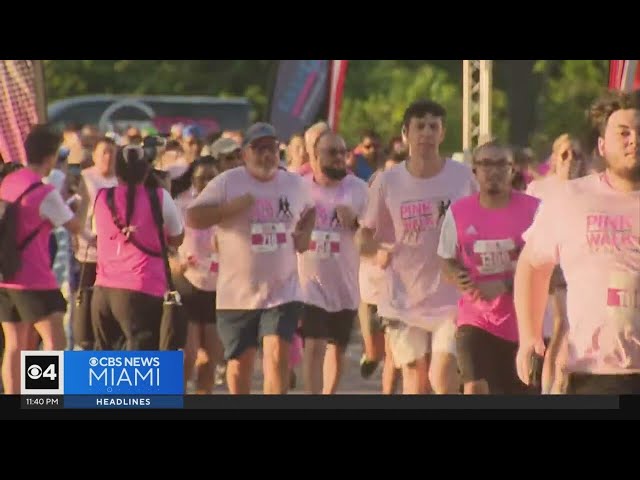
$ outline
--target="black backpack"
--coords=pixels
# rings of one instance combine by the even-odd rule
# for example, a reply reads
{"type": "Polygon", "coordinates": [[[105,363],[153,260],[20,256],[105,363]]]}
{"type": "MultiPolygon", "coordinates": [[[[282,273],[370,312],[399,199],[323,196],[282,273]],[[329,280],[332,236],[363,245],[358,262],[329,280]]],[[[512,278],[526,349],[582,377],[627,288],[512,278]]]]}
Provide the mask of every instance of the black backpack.
{"type": "Polygon", "coordinates": [[[21,266],[21,253],[36,236],[46,221],[41,224],[24,238],[22,241],[18,242],[17,233],[17,228],[19,220],[19,209],[21,200],[28,194],[44,184],[40,181],[32,184],[20,195],[12,202],[0,198],[0,280],[6,282],[15,276],[21,266]]]}

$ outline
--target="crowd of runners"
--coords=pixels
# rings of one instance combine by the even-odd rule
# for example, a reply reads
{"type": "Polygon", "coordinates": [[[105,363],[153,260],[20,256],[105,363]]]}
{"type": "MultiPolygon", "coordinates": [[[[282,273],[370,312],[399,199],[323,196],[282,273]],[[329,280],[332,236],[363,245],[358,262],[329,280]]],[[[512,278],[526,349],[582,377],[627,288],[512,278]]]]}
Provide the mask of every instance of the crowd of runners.
{"type": "Polygon", "coordinates": [[[557,137],[546,160],[537,162],[531,149],[510,147],[499,139],[486,139],[461,162],[442,154],[448,112],[434,100],[417,100],[406,108],[398,136],[383,144],[374,130],[364,132],[358,146],[350,146],[323,121],[282,143],[274,126],[258,122],[242,132],[225,132],[205,139],[195,126],[175,125],[166,136],[147,135],[133,127],[119,134],[69,126],[61,135],[44,125],[34,127],[25,142],[26,166],[5,162],[2,169],[0,235],[0,318],[3,335],[2,381],[5,394],[20,392],[20,351],[33,349],[132,350],[183,349],[188,391],[207,395],[220,383],[232,394],[250,394],[254,368],[263,369],[264,393],[283,394],[291,390],[298,370],[298,388],[310,394],[336,394],[344,376],[345,354],[356,331],[363,348],[359,374],[366,379],[381,369],[380,393],[441,394],[640,393],[640,94],[611,91],[593,103],[590,118],[599,138],[593,150],[566,133],[557,137]]]}

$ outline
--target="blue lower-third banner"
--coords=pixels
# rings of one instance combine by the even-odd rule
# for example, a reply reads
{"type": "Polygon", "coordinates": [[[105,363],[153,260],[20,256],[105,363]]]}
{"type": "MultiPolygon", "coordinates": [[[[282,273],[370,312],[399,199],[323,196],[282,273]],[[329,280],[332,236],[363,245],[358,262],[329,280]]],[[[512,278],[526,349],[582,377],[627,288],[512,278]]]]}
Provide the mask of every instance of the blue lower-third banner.
{"type": "Polygon", "coordinates": [[[111,409],[115,408],[136,409],[178,409],[183,408],[183,395],[64,395],[64,409],[111,409]]]}

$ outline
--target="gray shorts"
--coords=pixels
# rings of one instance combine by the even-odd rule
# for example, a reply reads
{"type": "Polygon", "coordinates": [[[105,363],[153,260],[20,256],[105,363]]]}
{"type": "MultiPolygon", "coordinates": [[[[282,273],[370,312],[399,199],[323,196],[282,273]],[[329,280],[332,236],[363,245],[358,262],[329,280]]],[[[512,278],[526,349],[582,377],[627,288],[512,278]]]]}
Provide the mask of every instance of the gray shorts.
{"type": "Polygon", "coordinates": [[[298,302],[291,302],[268,309],[248,310],[217,310],[217,327],[220,339],[224,348],[224,356],[226,360],[238,358],[249,348],[257,348],[264,337],[270,335],[276,335],[287,342],[291,342],[298,325],[302,304],[298,302]]]}

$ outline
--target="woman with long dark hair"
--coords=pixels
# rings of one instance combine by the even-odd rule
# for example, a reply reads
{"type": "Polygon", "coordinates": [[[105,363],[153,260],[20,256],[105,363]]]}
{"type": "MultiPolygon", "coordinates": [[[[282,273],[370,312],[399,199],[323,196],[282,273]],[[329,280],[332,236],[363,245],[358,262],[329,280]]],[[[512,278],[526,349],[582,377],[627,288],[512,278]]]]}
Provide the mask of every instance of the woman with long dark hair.
{"type": "MultiPolygon", "coordinates": [[[[188,321],[187,343],[184,351],[185,363],[185,383],[191,379],[199,350],[202,350],[204,360],[197,368],[196,394],[210,394],[214,386],[216,367],[222,360],[222,346],[218,337],[216,327],[216,308],[217,258],[214,227],[201,230],[185,227],[185,238],[172,262],[173,275],[188,321]]],[[[172,182],[172,193],[180,209],[184,212],[192,201],[219,172],[215,157],[205,156],[194,161],[183,175],[172,182]]]]}
{"type": "Polygon", "coordinates": [[[97,272],[91,308],[96,350],[158,350],[164,296],[168,289],[161,244],[153,208],[153,195],[157,195],[157,204],[161,212],[163,231],[168,247],[177,247],[182,243],[183,235],[182,220],[177,207],[170,194],[163,188],[150,186],[151,167],[147,153],[141,146],[127,146],[117,152],[116,161],[116,175],[119,181],[119,186],[101,190],[97,196],[94,212],[94,227],[97,238],[97,272]]]}

